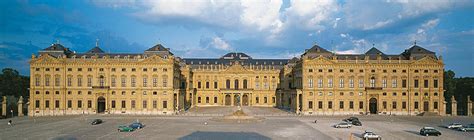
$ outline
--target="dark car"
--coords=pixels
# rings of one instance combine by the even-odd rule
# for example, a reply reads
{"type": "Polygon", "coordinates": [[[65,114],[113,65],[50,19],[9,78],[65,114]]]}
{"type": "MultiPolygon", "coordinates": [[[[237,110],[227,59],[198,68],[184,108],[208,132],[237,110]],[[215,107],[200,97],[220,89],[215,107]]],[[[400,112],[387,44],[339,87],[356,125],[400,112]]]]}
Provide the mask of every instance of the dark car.
{"type": "Polygon", "coordinates": [[[474,124],[468,124],[470,125],[460,127],[460,128],[457,129],[464,132],[470,131],[474,131],[474,124]]]}
{"type": "Polygon", "coordinates": [[[94,119],[91,123],[91,125],[95,125],[100,124],[103,122],[101,119],[94,119]]]}
{"type": "Polygon", "coordinates": [[[357,120],[358,121],[360,120],[356,117],[349,117],[349,118],[342,120],[346,122],[351,122],[357,120]]]}
{"type": "Polygon", "coordinates": [[[144,125],[142,123],[136,122],[131,124],[130,123],[129,127],[135,129],[140,129],[144,127],[144,125]]]}
{"type": "Polygon", "coordinates": [[[420,131],[420,135],[428,136],[431,135],[437,136],[441,135],[441,132],[440,132],[434,128],[432,127],[423,127],[420,131]]]}
{"type": "Polygon", "coordinates": [[[352,123],[352,125],[358,126],[362,126],[362,123],[358,120],[354,120],[350,123],[352,123]]]}

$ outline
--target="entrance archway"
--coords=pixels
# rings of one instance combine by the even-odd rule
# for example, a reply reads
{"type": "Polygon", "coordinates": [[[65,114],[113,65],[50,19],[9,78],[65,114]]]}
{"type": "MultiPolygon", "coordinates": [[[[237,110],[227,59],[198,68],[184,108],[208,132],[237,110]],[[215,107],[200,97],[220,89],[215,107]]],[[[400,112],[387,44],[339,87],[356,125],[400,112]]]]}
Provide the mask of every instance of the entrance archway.
{"type": "Polygon", "coordinates": [[[248,106],[249,105],[248,102],[248,95],[246,94],[245,93],[242,97],[242,105],[244,106],[248,106]]]}
{"type": "Polygon", "coordinates": [[[106,101],[104,97],[103,98],[102,96],[98,98],[97,101],[97,113],[104,113],[105,111],[105,105],[106,101]]]}
{"type": "Polygon", "coordinates": [[[430,111],[429,110],[429,102],[428,101],[424,101],[423,111],[424,110],[426,112],[430,111]]]}
{"type": "Polygon", "coordinates": [[[240,95],[239,94],[235,94],[234,97],[234,106],[240,106],[240,95]]]}
{"type": "Polygon", "coordinates": [[[371,98],[369,101],[369,110],[371,114],[377,114],[377,99],[375,98],[371,98]]]}
{"type": "Polygon", "coordinates": [[[231,96],[227,94],[226,96],[225,94],[225,104],[226,106],[230,106],[231,104],[231,96]]]}

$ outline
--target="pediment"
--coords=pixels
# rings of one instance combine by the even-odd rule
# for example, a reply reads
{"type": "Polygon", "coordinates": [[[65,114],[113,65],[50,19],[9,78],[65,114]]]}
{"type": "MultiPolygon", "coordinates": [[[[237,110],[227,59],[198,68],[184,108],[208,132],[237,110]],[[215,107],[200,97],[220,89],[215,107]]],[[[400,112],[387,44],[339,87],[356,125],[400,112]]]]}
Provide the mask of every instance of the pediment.
{"type": "Polygon", "coordinates": [[[47,54],[43,55],[42,55],[35,59],[33,59],[29,62],[31,63],[44,64],[54,64],[61,63],[61,59],[60,61],[59,59],[47,54]]]}
{"type": "Polygon", "coordinates": [[[313,59],[307,60],[308,63],[317,64],[333,64],[335,63],[331,60],[323,56],[319,56],[313,59]]]}
{"type": "Polygon", "coordinates": [[[413,64],[439,64],[442,63],[437,60],[429,56],[426,56],[412,63],[413,64]]]}
{"type": "Polygon", "coordinates": [[[153,55],[153,56],[148,57],[141,61],[140,62],[140,63],[145,64],[153,64],[162,63],[166,63],[170,62],[170,59],[166,59],[161,57],[157,55],[153,55]]]}
{"type": "Polygon", "coordinates": [[[244,67],[240,64],[239,63],[237,60],[235,63],[234,63],[224,71],[227,73],[246,73],[250,72],[249,70],[244,67]]]}

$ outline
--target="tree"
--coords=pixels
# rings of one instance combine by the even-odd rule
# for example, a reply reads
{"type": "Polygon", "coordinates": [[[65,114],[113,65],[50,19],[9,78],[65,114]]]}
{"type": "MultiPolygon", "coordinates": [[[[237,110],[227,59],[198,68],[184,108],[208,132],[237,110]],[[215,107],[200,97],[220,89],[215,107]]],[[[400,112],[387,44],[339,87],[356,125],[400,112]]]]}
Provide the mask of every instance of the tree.
{"type": "Polygon", "coordinates": [[[456,86],[455,73],[451,70],[449,70],[444,72],[444,90],[446,90],[444,96],[446,101],[450,102],[451,97],[455,94],[456,86]]]}
{"type": "Polygon", "coordinates": [[[9,95],[17,97],[21,96],[26,97],[29,95],[28,89],[30,86],[29,81],[29,77],[20,75],[18,71],[11,68],[5,68],[0,75],[0,96],[7,96],[9,95]]]}

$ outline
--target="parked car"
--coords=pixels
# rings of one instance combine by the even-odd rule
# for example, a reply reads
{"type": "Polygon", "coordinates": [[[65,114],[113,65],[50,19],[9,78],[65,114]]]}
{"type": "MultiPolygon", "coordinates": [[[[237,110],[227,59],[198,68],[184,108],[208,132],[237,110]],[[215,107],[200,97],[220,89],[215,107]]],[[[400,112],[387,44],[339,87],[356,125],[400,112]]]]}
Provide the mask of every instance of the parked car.
{"type": "Polygon", "coordinates": [[[420,135],[428,136],[431,135],[437,136],[441,135],[441,132],[440,132],[434,128],[432,127],[423,127],[420,131],[420,135]]]}
{"type": "Polygon", "coordinates": [[[333,126],[336,128],[348,128],[352,127],[352,125],[346,122],[342,122],[344,123],[340,123],[333,126]]]}
{"type": "Polygon", "coordinates": [[[130,132],[135,130],[131,127],[124,125],[122,125],[118,127],[118,131],[121,132],[130,132]]]}
{"type": "Polygon", "coordinates": [[[352,125],[358,126],[362,126],[362,123],[358,120],[354,120],[350,123],[352,123],[352,125]]]}
{"type": "Polygon", "coordinates": [[[132,124],[128,126],[134,129],[140,129],[144,127],[144,125],[143,124],[139,122],[134,122],[136,123],[132,123],[132,124]]]}
{"type": "Polygon", "coordinates": [[[374,133],[375,132],[369,131],[366,130],[363,134],[363,136],[362,134],[364,140],[380,140],[381,138],[381,136],[374,133]]]}
{"type": "Polygon", "coordinates": [[[91,123],[91,125],[95,125],[100,124],[103,122],[101,119],[94,119],[91,123]]]}
{"type": "Polygon", "coordinates": [[[464,126],[461,125],[463,124],[457,123],[452,123],[448,125],[447,124],[447,128],[452,129],[456,129],[464,126]]]}
{"type": "Polygon", "coordinates": [[[457,129],[464,132],[470,131],[474,131],[474,124],[468,124],[470,125],[460,127],[460,128],[457,129]]]}
{"type": "Polygon", "coordinates": [[[350,122],[357,120],[357,121],[360,120],[356,117],[350,117],[348,118],[343,120],[343,121],[351,123],[350,122]]]}

